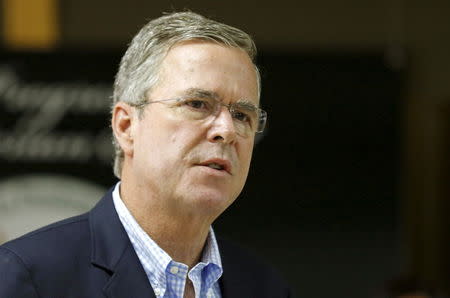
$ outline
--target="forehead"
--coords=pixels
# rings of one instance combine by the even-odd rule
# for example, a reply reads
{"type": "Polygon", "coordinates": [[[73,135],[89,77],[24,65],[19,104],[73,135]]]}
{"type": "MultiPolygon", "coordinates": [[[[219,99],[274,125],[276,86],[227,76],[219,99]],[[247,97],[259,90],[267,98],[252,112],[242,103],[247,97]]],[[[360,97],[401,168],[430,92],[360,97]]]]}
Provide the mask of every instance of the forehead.
{"type": "Polygon", "coordinates": [[[169,95],[174,96],[180,95],[190,89],[197,89],[206,90],[216,94],[223,100],[229,100],[233,101],[241,99],[245,99],[257,103],[259,102],[259,94],[256,68],[246,52],[238,48],[228,46],[210,42],[196,41],[189,41],[179,43],[172,47],[168,52],[161,64],[159,77],[160,81],[152,95],[165,96],[169,95]]]}

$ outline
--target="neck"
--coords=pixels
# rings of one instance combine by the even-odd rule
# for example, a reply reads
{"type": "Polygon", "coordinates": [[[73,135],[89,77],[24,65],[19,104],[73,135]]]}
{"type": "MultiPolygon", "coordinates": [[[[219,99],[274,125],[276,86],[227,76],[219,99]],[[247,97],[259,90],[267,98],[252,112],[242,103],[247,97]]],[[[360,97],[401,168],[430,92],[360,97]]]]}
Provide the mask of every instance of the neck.
{"type": "Polygon", "coordinates": [[[120,189],[120,195],[125,205],[141,227],[174,261],[183,263],[187,265],[191,268],[199,262],[208,235],[211,222],[200,217],[195,216],[195,214],[175,213],[158,202],[168,201],[167,198],[154,198],[146,192],[139,192],[137,188],[131,187],[122,181],[120,189]]]}

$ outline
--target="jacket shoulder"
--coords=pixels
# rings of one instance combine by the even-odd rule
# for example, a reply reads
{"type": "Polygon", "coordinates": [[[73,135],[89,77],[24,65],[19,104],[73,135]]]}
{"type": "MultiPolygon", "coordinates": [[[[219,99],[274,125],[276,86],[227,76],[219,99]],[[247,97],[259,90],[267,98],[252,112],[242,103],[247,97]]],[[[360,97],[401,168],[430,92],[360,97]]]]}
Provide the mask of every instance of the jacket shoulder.
{"type": "Polygon", "coordinates": [[[290,297],[291,295],[289,286],[280,273],[272,266],[267,263],[263,259],[247,249],[237,244],[222,238],[218,238],[218,242],[221,256],[224,273],[223,285],[224,289],[240,287],[248,289],[252,289],[252,297],[290,297]]]}
{"type": "Polygon", "coordinates": [[[62,257],[67,261],[67,256],[75,252],[79,255],[81,246],[89,241],[89,232],[88,213],[69,218],[46,226],[26,234],[18,238],[5,243],[0,246],[3,249],[15,254],[25,265],[30,264],[35,264],[44,263],[48,265],[54,263],[56,266],[62,257]]]}

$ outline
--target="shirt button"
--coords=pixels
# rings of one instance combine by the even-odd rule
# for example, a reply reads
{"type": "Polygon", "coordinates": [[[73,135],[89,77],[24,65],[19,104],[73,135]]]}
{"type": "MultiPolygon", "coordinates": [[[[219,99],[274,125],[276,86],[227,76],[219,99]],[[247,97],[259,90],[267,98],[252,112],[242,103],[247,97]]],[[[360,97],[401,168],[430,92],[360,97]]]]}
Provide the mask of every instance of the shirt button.
{"type": "Polygon", "coordinates": [[[173,274],[177,274],[179,272],[179,268],[175,266],[173,266],[170,268],[170,272],[173,274]]]}
{"type": "Polygon", "coordinates": [[[207,297],[210,298],[213,296],[213,292],[212,289],[209,289],[207,292],[207,297]]]}
{"type": "Polygon", "coordinates": [[[161,290],[159,288],[155,288],[154,291],[156,296],[159,296],[161,294],[161,290]]]}

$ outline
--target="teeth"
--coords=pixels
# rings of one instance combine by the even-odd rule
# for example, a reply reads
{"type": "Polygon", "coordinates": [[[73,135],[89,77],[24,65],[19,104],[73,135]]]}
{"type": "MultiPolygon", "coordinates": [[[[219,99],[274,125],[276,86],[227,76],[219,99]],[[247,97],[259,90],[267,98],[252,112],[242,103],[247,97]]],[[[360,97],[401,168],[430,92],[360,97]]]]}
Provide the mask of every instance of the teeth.
{"type": "Polygon", "coordinates": [[[208,166],[214,169],[221,170],[224,168],[220,165],[216,163],[210,163],[212,164],[208,164],[208,166]]]}

